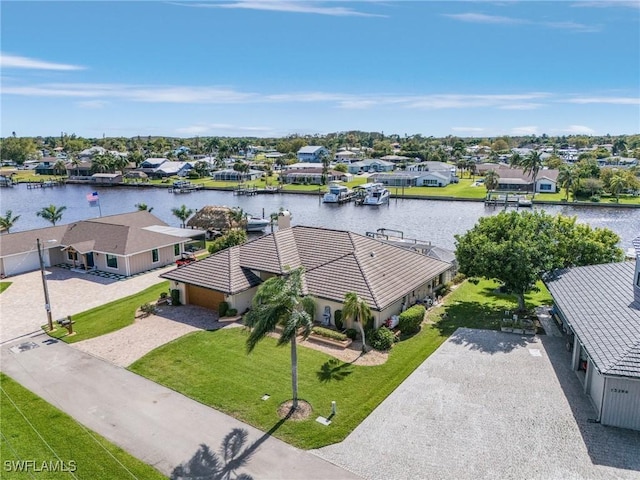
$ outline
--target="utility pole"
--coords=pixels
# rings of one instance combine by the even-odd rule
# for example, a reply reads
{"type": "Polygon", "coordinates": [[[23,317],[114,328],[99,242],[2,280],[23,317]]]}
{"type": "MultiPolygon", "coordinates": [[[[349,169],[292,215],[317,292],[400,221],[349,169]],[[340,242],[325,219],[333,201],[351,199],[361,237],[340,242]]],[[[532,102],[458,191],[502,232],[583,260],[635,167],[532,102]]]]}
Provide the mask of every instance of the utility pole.
{"type": "Polygon", "coordinates": [[[41,246],[40,240],[38,237],[37,241],[37,245],[41,272],[43,287],[45,303],[45,308],[47,315],[49,332],[54,329],[51,311],[48,289],[46,278],[45,268],[44,263],[41,246]]]}

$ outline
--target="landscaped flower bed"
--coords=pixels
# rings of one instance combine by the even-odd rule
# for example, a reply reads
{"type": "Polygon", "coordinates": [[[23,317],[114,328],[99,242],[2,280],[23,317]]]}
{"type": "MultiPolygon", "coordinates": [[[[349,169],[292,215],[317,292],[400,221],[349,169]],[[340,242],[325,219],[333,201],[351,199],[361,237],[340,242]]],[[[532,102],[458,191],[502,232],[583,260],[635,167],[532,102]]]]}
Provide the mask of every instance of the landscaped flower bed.
{"type": "Polygon", "coordinates": [[[314,326],[311,334],[308,338],[309,340],[330,345],[343,347],[344,348],[348,347],[353,341],[344,334],[338,331],[323,327],[314,326]]]}

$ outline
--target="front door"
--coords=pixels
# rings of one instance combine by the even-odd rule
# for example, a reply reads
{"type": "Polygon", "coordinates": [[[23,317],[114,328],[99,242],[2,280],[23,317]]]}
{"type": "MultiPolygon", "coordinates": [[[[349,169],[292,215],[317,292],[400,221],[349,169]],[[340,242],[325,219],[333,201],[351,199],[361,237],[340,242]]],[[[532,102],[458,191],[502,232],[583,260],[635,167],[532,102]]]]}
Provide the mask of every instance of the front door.
{"type": "Polygon", "coordinates": [[[94,261],[93,254],[94,253],[90,252],[86,254],[86,262],[87,268],[93,268],[94,266],[94,261]]]}

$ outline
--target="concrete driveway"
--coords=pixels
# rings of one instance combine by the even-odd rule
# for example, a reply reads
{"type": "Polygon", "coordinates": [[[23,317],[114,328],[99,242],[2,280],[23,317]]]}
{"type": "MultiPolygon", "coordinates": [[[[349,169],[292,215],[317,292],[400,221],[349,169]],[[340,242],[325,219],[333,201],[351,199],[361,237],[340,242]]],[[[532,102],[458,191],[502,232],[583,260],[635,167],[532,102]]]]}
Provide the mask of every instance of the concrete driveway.
{"type": "Polygon", "coordinates": [[[532,337],[482,330],[459,329],[341,443],[320,449],[316,453],[366,478],[383,480],[402,479],[640,479],[640,433],[591,423],[596,414],[582,390],[579,380],[569,368],[569,356],[562,338],[542,336],[532,337]]]}
{"type": "MultiPolygon", "coordinates": [[[[175,267],[171,265],[166,267],[120,281],[103,278],[94,275],[78,273],[55,267],[47,268],[47,283],[51,305],[53,319],[63,318],[138,292],[161,281],[158,275],[175,267]]],[[[40,270],[5,279],[13,284],[0,295],[0,343],[37,331],[47,322],[42,281],[40,270]]]]}

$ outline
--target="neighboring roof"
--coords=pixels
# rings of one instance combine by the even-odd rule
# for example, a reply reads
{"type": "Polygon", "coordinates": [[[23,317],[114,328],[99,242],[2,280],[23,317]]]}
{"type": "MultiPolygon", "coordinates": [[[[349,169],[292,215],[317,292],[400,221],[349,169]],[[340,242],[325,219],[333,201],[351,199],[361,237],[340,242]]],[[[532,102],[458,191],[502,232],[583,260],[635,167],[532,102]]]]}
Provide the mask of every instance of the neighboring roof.
{"type": "Polygon", "coordinates": [[[154,225],[142,228],[149,231],[171,235],[176,237],[187,238],[191,238],[195,236],[207,234],[205,230],[179,228],[175,227],[166,226],[158,225],[154,225]]]}
{"type": "Polygon", "coordinates": [[[640,303],[634,302],[633,283],[635,266],[634,262],[622,262],[565,269],[554,272],[545,282],[556,304],[591,358],[599,372],[603,374],[640,378],[640,303]]]}
{"type": "Polygon", "coordinates": [[[301,266],[305,268],[305,291],[316,297],[342,302],[346,293],[355,292],[375,310],[383,310],[399,299],[450,268],[450,264],[370,238],[350,232],[303,226],[295,226],[257,239],[238,247],[238,253],[226,250],[208,258],[209,262],[199,261],[164,274],[163,278],[206,287],[232,294],[243,290],[232,290],[242,283],[247,289],[257,284],[247,276],[249,271],[259,271],[280,275],[291,269],[301,266]],[[229,264],[230,287],[220,279],[218,269],[229,264]],[[236,254],[238,263],[231,263],[236,254]],[[219,259],[222,254],[227,256],[219,259]]]}
{"type": "Polygon", "coordinates": [[[122,174],[120,173],[96,173],[91,176],[94,178],[101,178],[112,179],[117,178],[122,176],[122,174]]]}
{"type": "Polygon", "coordinates": [[[316,153],[322,149],[326,149],[325,147],[321,146],[304,146],[299,149],[297,153],[300,154],[312,154],[316,153]]]}

